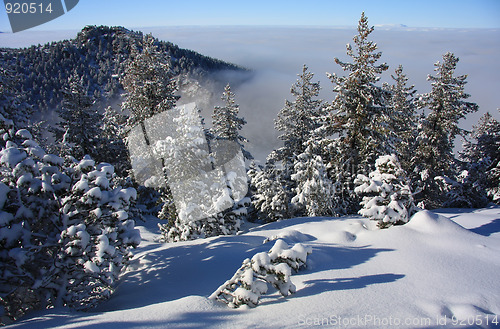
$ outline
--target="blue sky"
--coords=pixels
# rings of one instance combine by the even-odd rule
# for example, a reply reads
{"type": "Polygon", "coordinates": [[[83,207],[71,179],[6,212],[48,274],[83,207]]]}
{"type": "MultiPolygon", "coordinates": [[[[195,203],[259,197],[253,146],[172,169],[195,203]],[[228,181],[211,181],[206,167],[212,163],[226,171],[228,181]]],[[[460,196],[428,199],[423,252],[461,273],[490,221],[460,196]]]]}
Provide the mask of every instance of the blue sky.
{"type": "MultiPolygon", "coordinates": [[[[206,0],[135,0],[80,0],[79,4],[71,11],[63,16],[33,29],[41,30],[81,29],[84,25],[119,25],[131,28],[159,26],[214,25],[289,25],[312,26],[351,26],[356,24],[361,12],[365,11],[372,25],[395,24],[403,24],[412,27],[477,28],[500,28],[500,0],[323,0],[298,1],[294,0],[254,0],[250,1],[206,0]]],[[[0,31],[11,31],[5,10],[3,7],[0,11],[0,31]]]]}

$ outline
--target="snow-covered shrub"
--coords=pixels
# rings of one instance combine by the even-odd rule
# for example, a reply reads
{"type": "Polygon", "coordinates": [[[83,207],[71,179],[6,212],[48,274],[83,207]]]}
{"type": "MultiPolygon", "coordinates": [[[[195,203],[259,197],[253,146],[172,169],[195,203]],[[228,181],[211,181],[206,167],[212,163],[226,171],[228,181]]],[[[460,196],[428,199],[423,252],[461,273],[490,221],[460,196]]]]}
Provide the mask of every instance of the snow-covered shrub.
{"type": "Polygon", "coordinates": [[[445,176],[439,176],[435,178],[442,190],[446,201],[443,202],[443,207],[456,208],[478,208],[486,206],[489,201],[486,192],[479,183],[479,179],[477,179],[477,171],[471,170],[472,171],[464,170],[458,175],[457,181],[445,176]]]}
{"type": "Polygon", "coordinates": [[[358,212],[365,217],[379,221],[379,226],[383,228],[408,222],[415,209],[413,198],[404,170],[402,170],[396,155],[386,155],[379,157],[376,161],[376,169],[367,176],[360,174],[355,181],[356,186],[355,193],[363,195],[361,203],[362,209],[358,212]]]}
{"type": "Polygon", "coordinates": [[[487,189],[487,193],[488,197],[492,199],[496,204],[500,204],[500,160],[495,166],[486,173],[488,179],[490,183],[490,185],[487,189]]]}
{"type": "Polygon", "coordinates": [[[319,216],[333,215],[335,212],[334,201],[334,186],[332,182],[328,177],[326,168],[321,156],[315,155],[312,150],[312,146],[308,146],[304,153],[298,155],[297,160],[294,165],[294,174],[291,175],[291,179],[297,182],[296,194],[290,201],[299,208],[304,208],[306,216],[314,217],[319,216]]]}
{"type": "Polygon", "coordinates": [[[247,214],[247,208],[250,203],[250,198],[245,198],[240,201],[235,203],[233,208],[227,210],[210,217],[187,222],[181,222],[177,216],[173,225],[170,222],[166,224],[158,224],[161,235],[160,240],[164,242],[173,242],[184,241],[223,235],[234,235],[239,232],[242,223],[247,214]]]}
{"type": "Polygon", "coordinates": [[[250,185],[253,192],[252,199],[252,203],[256,210],[258,219],[267,222],[272,222],[288,218],[289,211],[288,202],[288,197],[285,189],[282,184],[281,171],[275,167],[273,163],[268,163],[264,169],[262,170],[255,169],[248,172],[248,175],[250,179],[250,185]]]}
{"type": "Polygon", "coordinates": [[[69,185],[69,178],[64,172],[62,166],[63,160],[56,156],[47,154],[32,138],[31,134],[25,129],[14,132],[12,121],[1,120],[0,129],[3,137],[0,143],[0,303],[4,308],[4,314],[0,311],[0,323],[5,323],[21,316],[29,310],[50,304],[50,289],[47,285],[54,270],[54,256],[57,251],[57,242],[61,224],[59,214],[59,196],[63,194],[69,185]]]}
{"type": "Polygon", "coordinates": [[[59,303],[81,308],[94,306],[97,301],[108,297],[118,276],[130,257],[129,249],[139,243],[140,236],[128,214],[129,207],[135,198],[135,189],[125,189],[112,185],[113,167],[104,163],[97,166],[88,158],[67,168],[60,157],[46,153],[32,138],[28,130],[20,130],[14,133],[11,122],[1,121],[2,139],[0,146],[0,303],[4,308],[0,312],[1,322],[5,323],[20,317],[31,309],[54,306],[59,303]]]}
{"type": "Polygon", "coordinates": [[[130,248],[135,247],[140,243],[140,232],[134,228],[134,221],[130,219],[128,211],[131,204],[136,199],[136,190],[132,188],[124,189],[120,186],[113,186],[112,180],[114,172],[113,166],[104,163],[96,166],[93,160],[87,157],[70,167],[73,183],[69,194],[62,199],[62,211],[64,229],[60,235],[59,244],[61,248],[56,261],[56,265],[59,270],[58,277],[59,288],[58,301],[65,305],[80,309],[94,307],[97,303],[110,297],[120,273],[128,263],[131,257],[130,248]]]}
{"type": "Polygon", "coordinates": [[[244,305],[254,307],[258,305],[260,296],[267,293],[269,284],[276,288],[282,296],[288,296],[296,291],[296,287],[291,281],[292,270],[297,271],[306,265],[307,257],[312,251],[312,247],[307,247],[301,244],[296,244],[291,248],[282,240],[277,240],[275,244],[269,252],[263,252],[255,254],[251,259],[245,259],[242,265],[236,272],[233,277],[217,289],[209,298],[221,301],[234,308],[244,305]]]}

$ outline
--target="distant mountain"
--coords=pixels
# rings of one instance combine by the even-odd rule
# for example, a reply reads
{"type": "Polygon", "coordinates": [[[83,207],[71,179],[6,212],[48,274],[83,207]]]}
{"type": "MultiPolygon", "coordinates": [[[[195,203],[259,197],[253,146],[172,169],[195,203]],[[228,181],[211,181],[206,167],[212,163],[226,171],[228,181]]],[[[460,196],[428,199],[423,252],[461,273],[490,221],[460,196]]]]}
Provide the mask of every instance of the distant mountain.
{"type": "MultiPolygon", "coordinates": [[[[120,95],[123,91],[118,78],[124,71],[123,63],[129,58],[133,46],[142,48],[143,32],[133,32],[122,27],[92,26],[87,26],[73,39],[39,45],[21,49],[0,48],[0,67],[7,68],[14,74],[18,75],[16,90],[24,96],[24,101],[33,107],[35,113],[40,112],[44,113],[60,106],[62,99],[62,91],[67,83],[69,75],[75,70],[86,82],[87,92],[98,100],[105,101],[120,95]]],[[[246,71],[242,67],[202,55],[190,50],[182,49],[172,43],[157,40],[157,47],[170,56],[174,73],[186,85],[186,79],[200,81],[212,78],[214,72],[230,70],[235,71],[246,71]]]]}
{"type": "Polygon", "coordinates": [[[406,28],[409,26],[402,24],[382,24],[378,25],[375,25],[376,28],[388,29],[399,28],[406,28]]]}

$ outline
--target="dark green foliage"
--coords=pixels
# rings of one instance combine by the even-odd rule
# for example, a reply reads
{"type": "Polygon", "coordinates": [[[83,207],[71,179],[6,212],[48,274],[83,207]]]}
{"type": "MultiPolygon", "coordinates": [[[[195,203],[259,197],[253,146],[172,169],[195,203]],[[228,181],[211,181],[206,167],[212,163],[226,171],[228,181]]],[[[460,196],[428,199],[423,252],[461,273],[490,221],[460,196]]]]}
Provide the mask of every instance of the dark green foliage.
{"type": "MultiPolygon", "coordinates": [[[[33,105],[35,111],[46,111],[60,107],[63,100],[63,95],[61,91],[71,75],[75,70],[85,83],[85,91],[99,101],[102,97],[111,98],[120,95],[122,88],[117,78],[123,74],[125,68],[120,64],[125,62],[133,53],[134,48],[142,49],[142,42],[143,36],[141,32],[133,32],[122,27],[92,26],[87,26],[73,39],[20,49],[0,49],[0,66],[4,69],[8,68],[20,76],[15,83],[14,89],[21,92],[25,95],[27,103],[33,105]]],[[[172,43],[155,40],[159,51],[172,59],[172,68],[174,75],[186,73],[201,76],[209,72],[224,70],[243,70],[240,67],[202,55],[190,50],[182,49],[172,43]]]]}
{"type": "Polygon", "coordinates": [[[478,106],[474,103],[464,101],[471,96],[464,92],[467,75],[453,76],[459,59],[450,52],[443,55],[443,62],[437,62],[435,66],[436,76],[428,75],[428,80],[431,81],[432,89],[429,93],[423,94],[420,101],[420,107],[430,110],[430,112],[420,125],[416,151],[414,157],[415,166],[412,181],[420,190],[416,197],[417,202],[424,208],[435,208],[443,205],[445,194],[435,177],[447,177],[453,179],[457,174],[458,165],[453,153],[453,141],[457,135],[464,135],[465,131],[458,127],[458,121],[468,114],[478,110],[478,106]]]}

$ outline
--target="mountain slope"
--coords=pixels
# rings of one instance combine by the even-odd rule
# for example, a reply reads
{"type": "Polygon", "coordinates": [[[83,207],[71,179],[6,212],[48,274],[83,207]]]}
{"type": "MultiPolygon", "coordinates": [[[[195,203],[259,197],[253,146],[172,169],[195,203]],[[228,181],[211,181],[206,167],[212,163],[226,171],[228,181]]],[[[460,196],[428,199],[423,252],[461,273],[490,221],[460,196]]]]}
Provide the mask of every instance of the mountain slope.
{"type": "MultiPolygon", "coordinates": [[[[119,96],[122,90],[118,78],[123,72],[123,63],[130,57],[132,47],[142,48],[142,32],[134,32],[121,27],[87,26],[73,39],[21,49],[0,48],[0,66],[9,68],[14,74],[18,74],[16,89],[26,102],[34,107],[35,112],[46,112],[61,105],[62,97],[61,91],[67,82],[70,75],[75,71],[83,78],[87,85],[87,91],[97,99],[104,100],[119,96]]],[[[228,70],[233,71],[247,71],[241,67],[202,55],[193,51],[180,48],[172,43],[161,41],[157,41],[158,48],[171,58],[173,72],[178,76],[189,76],[197,80],[208,78],[213,79],[211,73],[228,70]]]]}
{"type": "Polygon", "coordinates": [[[495,328],[500,320],[500,288],[496,279],[500,268],[500,229],[498,225],[500,207],[478,210],[448,210],[444,213],[422,212],[415,215],[408,225],[381,230],[368,220],[357,216],[341,218],[300,218],[249,228],[246,234],[171,244],[160,244],[154,241],[156,236],[153,222],[142,228],[143,242],[137,251],[135,266],[126,273],[114,297],[95,312],[81,313],[58,309],[36,313],[12,326],[12,328],[92,328],[199,328],[203,327],[242,328],[290,328],[322,325],[338,327],[371,328],[418,328],[441,327],[495,328]],[[313,248],[313,252],[308,259],[308,269],[292,275],[292,281],[297,287],[296,294],[285,298],[276,293],[263,297],[259,306],[253,309],[231,309],[206,297],[233,274],[245,258],[270,249],[273,243],[265,239],[282,238],[290,245],[300,242],[313,248]]]}

